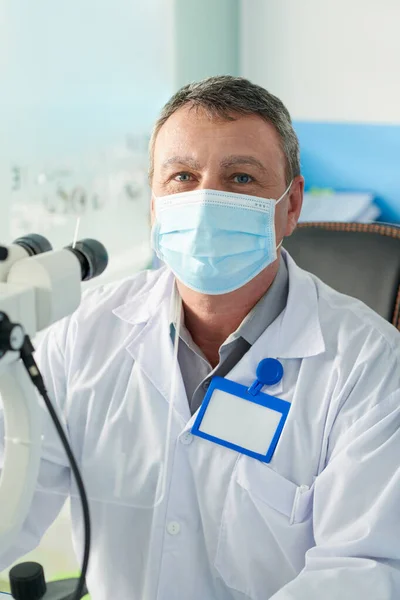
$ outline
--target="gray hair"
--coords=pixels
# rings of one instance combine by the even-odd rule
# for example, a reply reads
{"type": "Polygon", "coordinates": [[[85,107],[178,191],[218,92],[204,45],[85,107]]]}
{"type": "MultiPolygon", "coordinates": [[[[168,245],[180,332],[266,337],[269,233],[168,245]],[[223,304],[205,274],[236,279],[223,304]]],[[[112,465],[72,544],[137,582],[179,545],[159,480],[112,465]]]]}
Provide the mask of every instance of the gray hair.
{"type": "Polygon", "coordinates": [[[181,88],[164,106],[159,117],[154,126],[150,141],[150,159],[149,178],[152,179],[154,171],[154,148],[157,135],[163,125],[172,114],[184,105],[189,104],[195,108],[199,107],[206,111],[211,117],[217,117],[229,120],[234,120],[234,114],[248,115],[253,114],[258,115],[274,126],[280,138],[286,159],[286,183],[289,184],[293,178],[300,174],[300,158],[299,141],[292,125],[290,114],[282,102],[276,97],[260,86],[255,84],[244,78],[225,75],[223,76],[213,76],[196,83],[191,83],[181,88]]]}

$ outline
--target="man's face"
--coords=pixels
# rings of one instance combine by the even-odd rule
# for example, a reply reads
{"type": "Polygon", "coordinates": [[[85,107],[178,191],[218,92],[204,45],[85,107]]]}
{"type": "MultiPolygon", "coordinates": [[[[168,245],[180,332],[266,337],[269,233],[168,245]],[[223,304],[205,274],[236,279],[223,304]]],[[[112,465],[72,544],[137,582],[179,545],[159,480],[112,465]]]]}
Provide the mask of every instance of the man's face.
{"type": "MultiPolygon", "coordinates": [[[[195,109],[185,106],[169,117],[160,130],[156,139],[154,151],[154,172],[152,184],[153,191],[156,196],[161,196],[201,189],[209,189],[240,193],[266,198],[279,198],[286,189],[285,169],[286,163],[278,135],[274,127],[257,115],[233,115],[236,120],[229,121],[215,118],[211,119],[202,109],[195,109]]],[[[303,190],[303,177],[297,177],[293,182],[290,192],[277,207],[275,220],[277,240],[281,240],[283,236],[291,234],[297,222],[301,207],[303,190]]]]}

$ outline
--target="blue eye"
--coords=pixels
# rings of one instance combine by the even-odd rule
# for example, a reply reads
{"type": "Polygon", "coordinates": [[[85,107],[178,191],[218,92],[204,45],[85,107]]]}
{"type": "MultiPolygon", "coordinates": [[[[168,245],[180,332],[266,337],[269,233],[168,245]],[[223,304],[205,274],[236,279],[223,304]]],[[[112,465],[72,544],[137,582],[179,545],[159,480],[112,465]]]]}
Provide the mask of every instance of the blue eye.
{"type": "Polygon", "coordinates": [[[253,179],[252,177],[244,173],[242,174],[235,175],[234,179],[235,183],[244,184],[251,182],[253,179]]]}
{"type": "Polygon", "coordinates": [[[179,173],[175,176],[175,180],[182,182],[186,182],[190,181],[190,174],[186,172],[181,172],[183,173],[179,173]]]}

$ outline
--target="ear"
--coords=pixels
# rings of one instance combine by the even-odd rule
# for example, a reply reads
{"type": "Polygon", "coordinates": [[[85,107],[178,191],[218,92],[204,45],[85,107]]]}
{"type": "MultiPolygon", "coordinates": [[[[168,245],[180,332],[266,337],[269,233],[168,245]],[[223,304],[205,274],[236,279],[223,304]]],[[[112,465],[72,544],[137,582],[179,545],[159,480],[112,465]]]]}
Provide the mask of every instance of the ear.
{"type": "Polygon", "coordinates": [[[293,180],[290,190],[288,194],[288,208],[286,228],[285,233],[285,237],[290,236],[293,232],[297,225],[301,210],[303,201],[304,187],[304,178],[301,176],[296,176],[293,180]]]}

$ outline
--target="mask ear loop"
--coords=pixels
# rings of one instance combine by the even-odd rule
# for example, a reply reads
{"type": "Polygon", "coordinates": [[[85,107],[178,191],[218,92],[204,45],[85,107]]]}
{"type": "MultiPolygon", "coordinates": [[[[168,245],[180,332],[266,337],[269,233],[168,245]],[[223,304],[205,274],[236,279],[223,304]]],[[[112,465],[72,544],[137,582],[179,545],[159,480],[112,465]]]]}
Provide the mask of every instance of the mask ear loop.
{"type": "Polygon", "coordinates": [[[276,200],[275,205],[275,206],[287,195],[290,190],[291,187],[293,183],[293,179],[292,179],[284,193],[281,196],[281,197],[276,200]]]}
{"type": "MultiPolygon", "coordinates": [[[[276,206],[288,193],[289,192],[293,182],[293,179],[292,179],[284,193],[281,196],[275,203],[275,208],[276,206]]],[[[284,237],[283,237],[279,244],[276,247],[276,252],[281,247],[283,243],[284,237]]]]}

